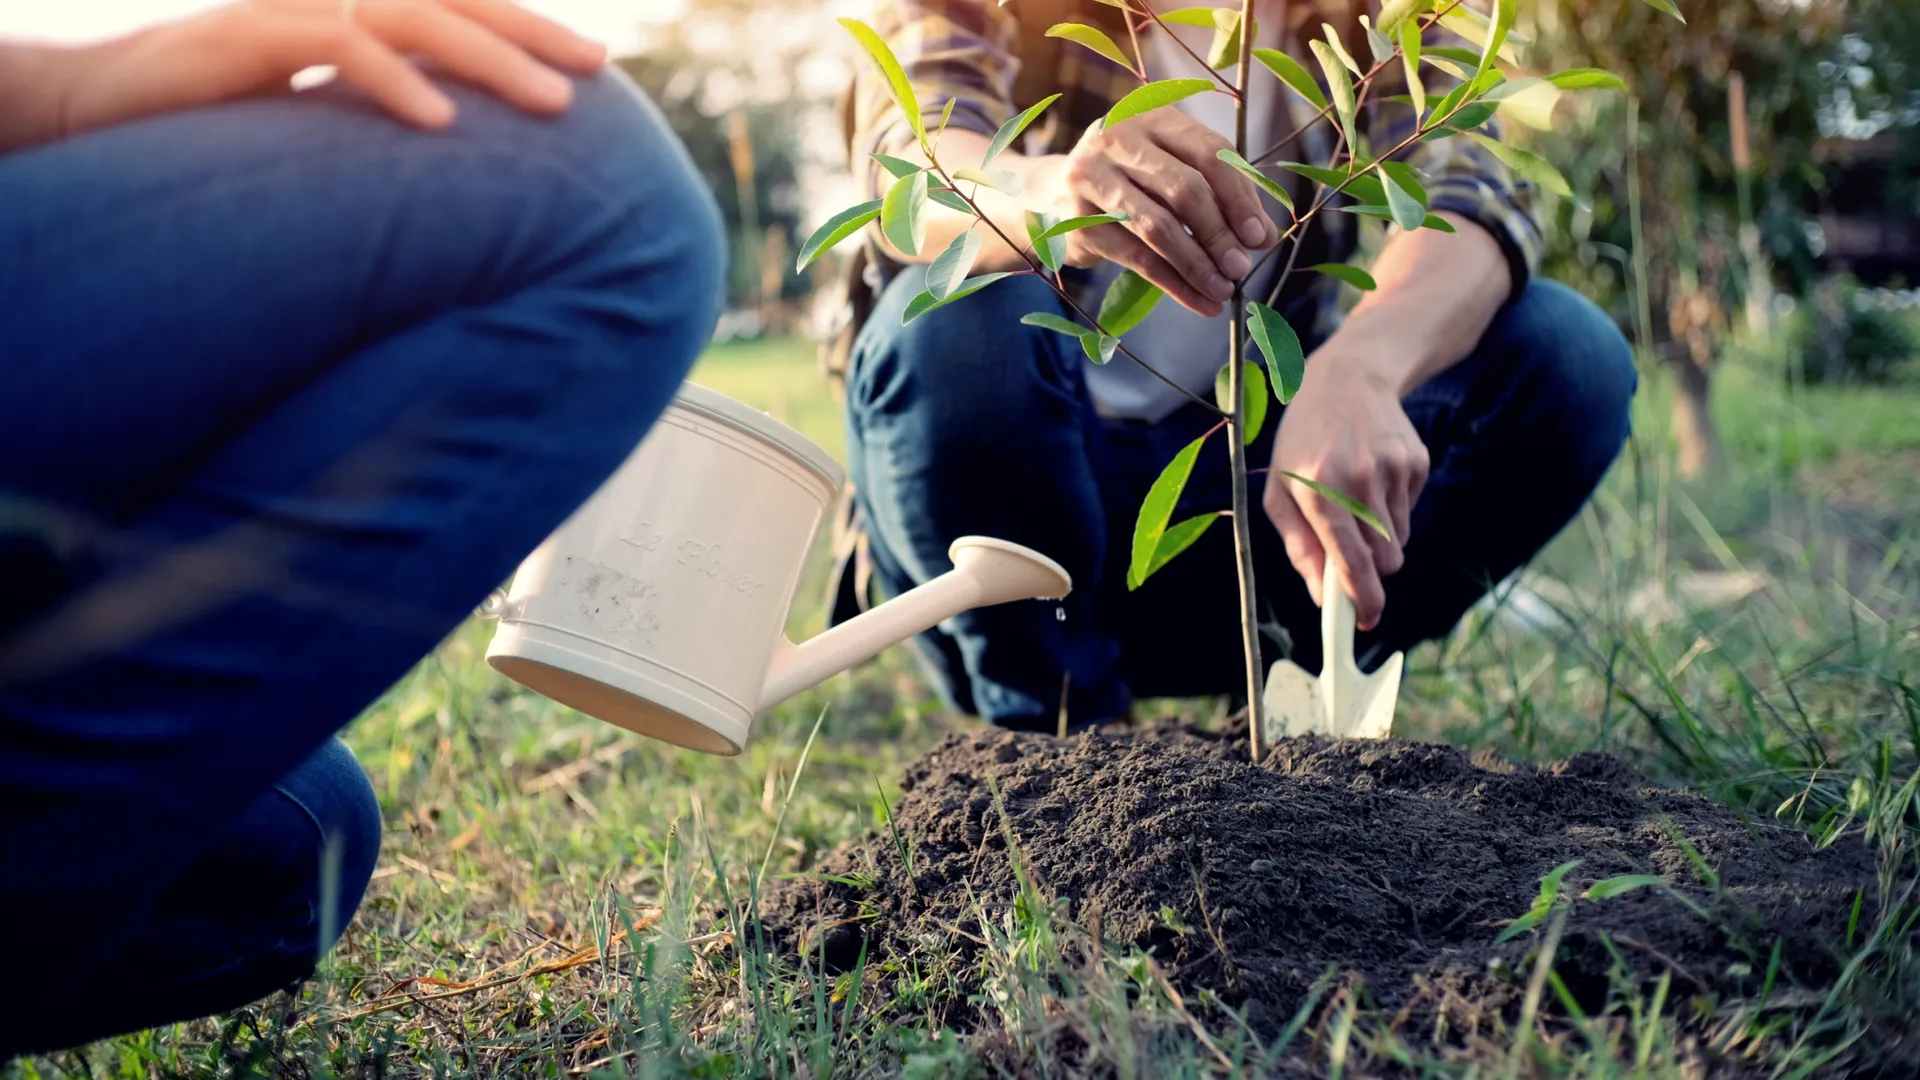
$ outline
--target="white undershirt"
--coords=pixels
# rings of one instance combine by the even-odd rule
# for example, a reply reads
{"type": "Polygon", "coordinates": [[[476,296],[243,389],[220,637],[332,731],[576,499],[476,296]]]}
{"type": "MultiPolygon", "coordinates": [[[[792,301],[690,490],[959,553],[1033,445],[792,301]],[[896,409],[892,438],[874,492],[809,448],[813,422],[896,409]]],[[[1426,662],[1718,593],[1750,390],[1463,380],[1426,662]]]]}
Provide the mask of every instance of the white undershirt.
{"type": "MultiPolygon", "coordinates": [[[[1124,337],[1128,348],[1153,368],[1205,400],[1211,400],[1215,375],[1229,360],[1230,310],[1209,320],[1165,298],[1141,324],[1124,337]]],[[[1099,410],[1108,415],[1158,422],[1187,400],[1126,357],[1119,356],[1105,366],[1087,365],[1086,382],[1099,410]]],[[[1211,78],[1205,68],[1154,26],[1141,32],[1151,79],[1211,78]]],[[[1279,129],[1290,122],[1283,93],[1249,94],[1248,130],[1250,146],[1265,147],[1288,132],[1279,129]]],[[[1231,139],[1234,132],[1233,100],[1224,93],[1209,92],[1185,98],[1173,107],[1231,139]]],[[[1284,4],[1262,1],[1255,47],[1277,48],[1281,45],[1284,4]]],[[[1214,35],[1211,29],[1170,24],[1169,29],[1203,58],[1214,35]]],[[[1249,284],[1248,294],[1264,296],[1279,266],[1270,261],[1249,284]]],[[[1102,290],[1123,268],[1107,262],[1094,271],[1097,287],[1102,290]]],[[[1263,192],[1261,197],[1270,218],[1286,221],[1281,205],[1263,192]]],[[[1237,3],[1215,0],[1205,6],[1239,8],[1237,3]]],[[[1175,6],[1194,6],[1191,0],[1183,0],[1175,6]]]]}

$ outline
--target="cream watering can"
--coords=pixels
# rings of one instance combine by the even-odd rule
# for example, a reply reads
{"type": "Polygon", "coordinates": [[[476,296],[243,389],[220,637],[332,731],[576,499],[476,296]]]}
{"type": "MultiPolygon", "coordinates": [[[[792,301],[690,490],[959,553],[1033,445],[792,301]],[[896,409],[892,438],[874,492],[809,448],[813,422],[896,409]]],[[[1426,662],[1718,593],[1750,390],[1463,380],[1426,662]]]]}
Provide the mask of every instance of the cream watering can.
{"type": "Polygon", "coordinates": [[[712,390],[688,383],[632,455],[596,493],[523,562],[497,612],[500,621],[486,655],[490,666],[542,695],[623,728],[694,750],[731,756],[744,749],[755,714],[965,610],[1020,600],[1064,598],[1072,579],[1056,562],[1021,546],[985,537],[962,537],[951,546],[952,570],[799,645],[786,640],[784,627],[801,572],[821,522],[845,481],[842,469],[823,449],[774,419],[712,390]]]}

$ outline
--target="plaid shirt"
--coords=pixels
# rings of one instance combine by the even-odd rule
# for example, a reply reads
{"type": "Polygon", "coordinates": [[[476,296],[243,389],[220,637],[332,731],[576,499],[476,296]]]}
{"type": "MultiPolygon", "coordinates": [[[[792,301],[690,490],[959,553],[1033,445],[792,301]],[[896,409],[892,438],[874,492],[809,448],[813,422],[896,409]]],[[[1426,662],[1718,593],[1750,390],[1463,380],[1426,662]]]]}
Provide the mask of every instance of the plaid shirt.
{"type": "MultiPolygon", "coordinates": [[[[954,102],[950,126],[991,136],[1011,115],[1052,93],[1063,95],[1023,137],[1027,154],[1065,153],[1119,98],[1140,84],[1127,69],[1079,45],[1045,37],[1047,27],[1066,20],[1094,24],[1131,53],[1125,22],[1116,8],[1091,0],[879,0],[872,24],[892,49],[911,81],[929,129],[936,126],[949,101],[954,102]]],[[[1510,264],[1516,294],[1537,264],[1544,243],[1529,185],[1474,141],[1458,136],[1424,140],[1396,156],[1423,172],[1431,210],[1455,212],[1482,225],[1501,244],[1510,264]]],[[[853,88],[847,135],[854,168],[865,170],[869,199],[882,190],[881,170],[866,155],[875,152],[898,154],[914,144],[911,129],[876,71],[863,60],[853,88]]],[[[1305,44],[1326,22],[1334,26],[1351,54],[1369,68],[1371,53],[1357,17],[1379,6],[1366,0],[1258,0],[1257,12],[1269,20],[1280,6],[1286,52],[1316,74],[1321,70],[1305,44]]],[[[1398,60],[1376,75],[1358,126],[1365,144],[1379,151],[1398,144],[1414,131],[1411,106],[1388,99],[1408,92],[1398,60]]],[[[1295,275],[1280,306],[1299,330],[1323,337],[1338,322],[1339,285],[1324,275],[1295,275]]],[[[1353,214],[1324,213],[1309,230],[1297,265],[1349,260],[1358,246],[1358,222],[1353,214]]],[[[1324,165],[1332,146],[1331,126],[1322,122],[1287,147],[1280,157],[1324,165]]],[[[1266,89],[1284,100],[1291,117],[1278,130],[1291,131],[1313,114],[1293,93],[1261,71],[1266,89]]],[[[1458,81],[1430,65],[1423,65],[1422,79],[1431,105],[1458,81]]],[[[1312,184],[1290,172],[1268,169],[1302,207],[1312,197],[1312,184]]],[[[869,238],[865,252],[878,276],[867,279],[874,286],[899,268],[869,238]]],[[[1456,36],[1434,28],[1424,36],[1428,45],[1468,45],[1456,36]]],[[[1087,275],[1079,275],[1072,287],[1087,288],[1087,275]]],[[[1497,125],[1491,121],[1482,131],[1498,137],[1497,125]]]]}

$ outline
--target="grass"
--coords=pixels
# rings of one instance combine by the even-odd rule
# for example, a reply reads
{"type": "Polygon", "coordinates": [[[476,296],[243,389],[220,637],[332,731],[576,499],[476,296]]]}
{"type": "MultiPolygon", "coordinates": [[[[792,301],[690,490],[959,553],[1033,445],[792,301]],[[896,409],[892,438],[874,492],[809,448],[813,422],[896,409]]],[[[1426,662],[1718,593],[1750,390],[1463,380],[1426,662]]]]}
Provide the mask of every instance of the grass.
{"type": "MultiPolygon", "coordinates": [[[[1912,1074],[1914,1010],[1920,1006],[1913,843],[1920,830],[1920,626],[1911,531],[1920,395],[1835,387],[1785,395],[1755,372],[1725,374],[1718,406],[1731,457],[1729,476],[1704,488],[1675,483],[1663,465],[1658,385],[1640,401],[1636,442],[1600,495],[1527,576],[1528,591],[1482,605],[1449,640],[1415,651],[1395,733],[1544,759],[1598,747],[1753,815],[1805,827],[1823,840],[1858,833],[1880,851],[1882,888],[1853,912],[1838,986],[1779,988],[1762,964],[1746,996],[1691,1003],[1684,1027],[1661,1010],[1682,988],[1620,982],[1603,1013],[1580,1014],[1544,962],[1533,971],[1526,1006],[1491,1044],[1432,1058],[1334,971],[1280,1040],[1264,1044],[1241,1024],[1203,1024],[1144,954],[1092,939],[1029,881],[1013,909],[984,920],[987,1029],[964,1037],[934,1022],[947,987],[938,967],[825,976],[815,960],[782,960],[731,933],[767,881],[810,870],[828,847],[867,834],[898,844],[889,813],[900,768],[959,722],[943,715],[897,651],[763,716],[747,753],[729,760],[669,750],[515,690],[480,664],[488,627],[464,626],[345,733],[375,782],[387,816],[387,848],[367,902],[319,976],[300,991],[224,1017],[126,1037],[14,1066],[21,1077],[82,1076],[1043,1076],[1356,1075],[1690,1077],[1709,1048],[1772,1076],[1912,1074]],[[1769,589],[1726,607],[1649,606],[1687,567],[1769,573],[1769,589]],[[1571,614],[1513,618],[1527,596],[1571,614]],[[886,1023],[886,1014],[928,1017],[920,1024],[886,1023]]],[[[839,452],[839,422],[805,350],[779,342],[716,348],[694,378],[772,412],[839,452]]],[[[1550,941],[1559,924],[1548,917],[1533,932],[1550,941]]]]}

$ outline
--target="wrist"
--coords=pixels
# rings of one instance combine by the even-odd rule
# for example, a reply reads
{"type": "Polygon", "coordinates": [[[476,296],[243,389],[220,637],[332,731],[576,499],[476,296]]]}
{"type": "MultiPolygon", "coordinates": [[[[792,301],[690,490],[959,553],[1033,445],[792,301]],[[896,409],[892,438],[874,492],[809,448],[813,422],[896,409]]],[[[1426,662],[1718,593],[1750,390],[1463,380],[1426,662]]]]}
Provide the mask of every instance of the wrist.
{"type": "Polygon", "coordinates": [[[1345,384],[1391,395],[1398,399],[1412,390],[1419,374],[1430,366],[1433,353],[1430,345],[1422,339],[1379,324],[1379,320],[1357,317],[1357,310],[1309,359],[1303,380],[1345,384]]]}

